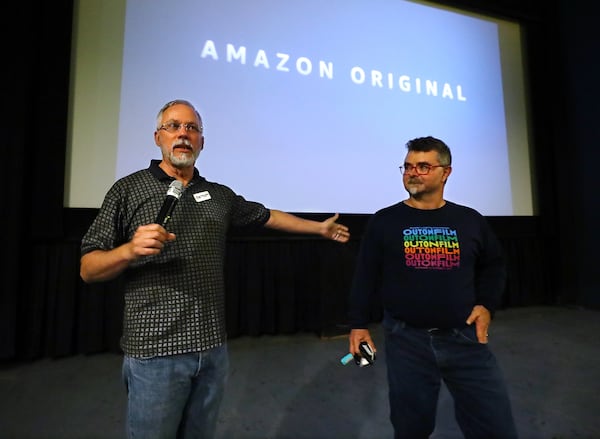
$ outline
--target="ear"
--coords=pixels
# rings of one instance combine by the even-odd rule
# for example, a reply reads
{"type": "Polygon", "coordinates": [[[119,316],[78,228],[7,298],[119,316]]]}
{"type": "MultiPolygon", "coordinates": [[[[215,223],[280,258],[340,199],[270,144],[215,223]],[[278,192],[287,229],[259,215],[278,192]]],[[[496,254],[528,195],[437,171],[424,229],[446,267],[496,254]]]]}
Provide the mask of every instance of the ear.
{"type": "Polygon", "coordinates": [[[202,151],[204,147],[204,136],[201,136],[200,142],[200,146],[199,150],[202,151]]]}
{"type": "Polygon", "coordinates": [[[160,148],[159,137],[159,130],[156,130],[154,133],[154,139],[156,146],[159,146],[160,148]]]}
{"type": "Polygon", "coordinates": [[[451,166],[447,166],[449,167],[444,168],[443,182],[445,183],[447,180],[452,171],[452,167],[451,166]]]}

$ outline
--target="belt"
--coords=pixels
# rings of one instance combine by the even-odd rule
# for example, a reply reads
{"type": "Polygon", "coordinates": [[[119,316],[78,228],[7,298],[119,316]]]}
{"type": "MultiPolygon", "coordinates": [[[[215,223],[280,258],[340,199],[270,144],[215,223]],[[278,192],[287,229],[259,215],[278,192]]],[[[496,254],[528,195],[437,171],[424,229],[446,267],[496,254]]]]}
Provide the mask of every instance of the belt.
{"type": "Polygon", "coordinates": [[[419,331],[424,331],[430,335],[453,335],[456,331],[460,331],[462,328],[444,328],[434,327],[426,328],[413,326],[409,325],[404,321],[396,318],[391,315],[386,311],[384,311],[384,321],[388,320],[391,328],[393,325],[398,324],[403,328],[408,328],[419,331]]]}
{"type": "Polygon", "coordinates": [[[433,327],[435,328],[426,328],[425,330],[431,335],[449,335],[454,333],[455,329],[453,328],[439,328],[433,327]]]}

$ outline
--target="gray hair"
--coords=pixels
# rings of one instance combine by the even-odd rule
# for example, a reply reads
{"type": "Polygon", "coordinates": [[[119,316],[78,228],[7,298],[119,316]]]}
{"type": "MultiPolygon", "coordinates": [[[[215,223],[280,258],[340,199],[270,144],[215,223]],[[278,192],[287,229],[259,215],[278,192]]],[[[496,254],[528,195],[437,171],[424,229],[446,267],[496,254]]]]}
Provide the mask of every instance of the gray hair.
{"type": "Polygon", "coordinates": [[[203,131],[203,124],[201,116],[192,103],[186,100],[181,99],[177,99],[168,102],[160,109],[157,115],[157,129],[159,129],[161,125],[163,113],[169,108],[175,105],[181,104],[187,106],[193,110],[197,116],[200,123],[200,133],[204,132],[203,131]]]}
{"type": "Polygon", "coordinates": [[[416,151],[423,152],[436,151],[441,165],[447,166],[451,166],[452,162],[452,155],[449,147],[441,140],[431,136],[427,136],[413,139],[407,142],[406,147],[408,151],[416,151]]]}

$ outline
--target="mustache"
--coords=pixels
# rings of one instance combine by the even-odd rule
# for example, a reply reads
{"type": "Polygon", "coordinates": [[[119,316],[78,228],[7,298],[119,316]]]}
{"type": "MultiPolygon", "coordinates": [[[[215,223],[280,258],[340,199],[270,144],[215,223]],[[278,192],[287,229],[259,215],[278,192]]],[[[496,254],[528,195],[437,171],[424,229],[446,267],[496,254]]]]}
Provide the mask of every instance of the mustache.
{"type": "Polygon", "coordinates": [[[192,149],[191,142],[187,139],[178,139],[172,144],[171,149],[175,149],[177,147],[183,147],[191,151],[192,149]]]}

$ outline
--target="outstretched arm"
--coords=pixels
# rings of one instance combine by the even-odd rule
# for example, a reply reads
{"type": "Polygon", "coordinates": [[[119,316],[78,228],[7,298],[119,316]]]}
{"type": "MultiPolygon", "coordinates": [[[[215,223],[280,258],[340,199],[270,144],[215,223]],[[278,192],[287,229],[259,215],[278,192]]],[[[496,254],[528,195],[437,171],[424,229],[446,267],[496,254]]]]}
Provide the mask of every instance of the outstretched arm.
{"type": "Polygon", "coordinates": [[[337,213],[331,217],[321,222],[302,218],[294,215],[277,210],[270,210],[270,217],[265,226],[269,228],[285,231],[292,233],[314,234],[323,236],[325,238],[344,243],[349,240],[350,235],[348,227],[336,222],[339,216],[337,213]]]}

